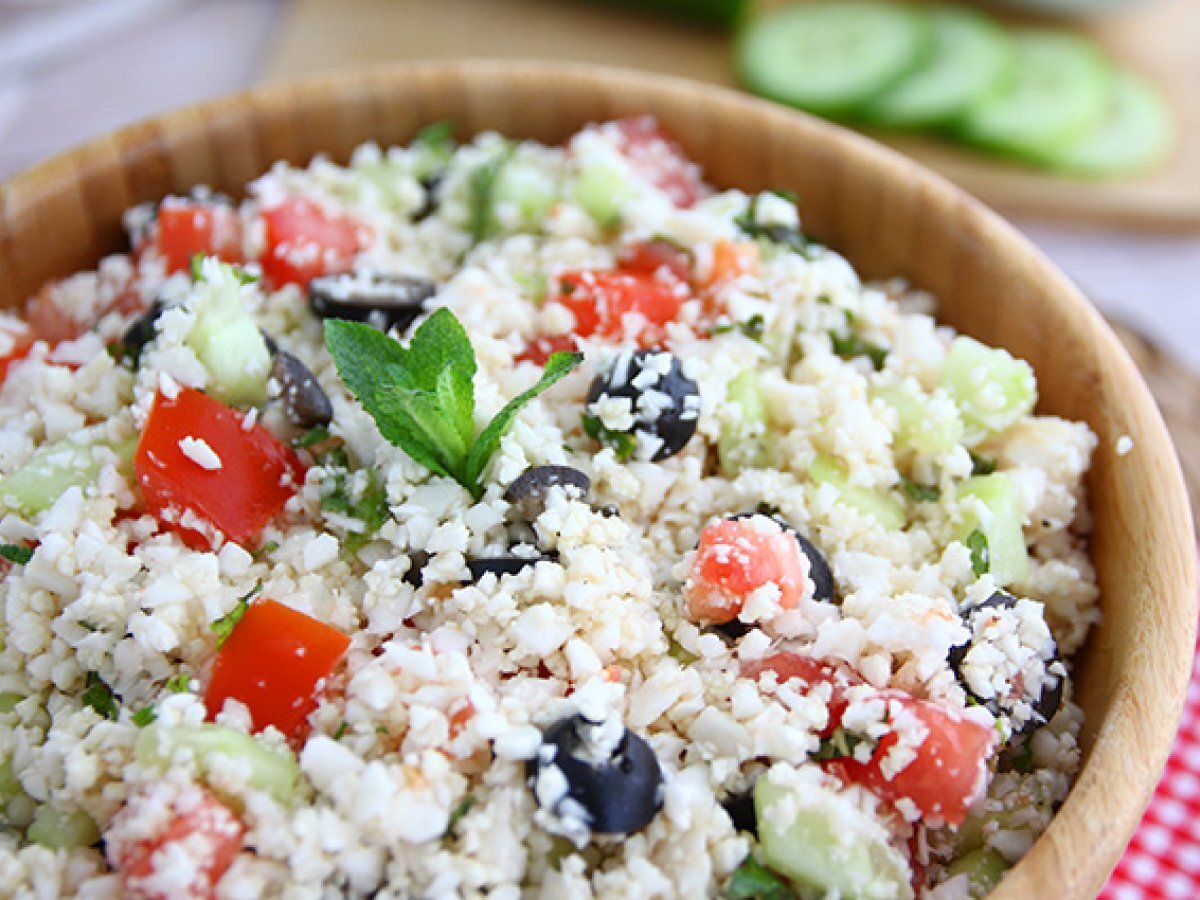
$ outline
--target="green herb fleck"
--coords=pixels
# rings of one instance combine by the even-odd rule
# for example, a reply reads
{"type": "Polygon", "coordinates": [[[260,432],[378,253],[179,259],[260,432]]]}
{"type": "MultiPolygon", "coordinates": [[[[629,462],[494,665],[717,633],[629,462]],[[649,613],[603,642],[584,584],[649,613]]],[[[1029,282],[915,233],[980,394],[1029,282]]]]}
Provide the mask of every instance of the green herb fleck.
{"type": "Polygon", "coordinates": [[[271,554],[277,551],[280,547],[279,541],[269,540],[251,553],[253,560],[260,561],[271,554]]]}
{"type": "Polygon", "coordinates": [[[965,543],[970,552],[972,569],[976,576],[981,576],[990,571],[990,552],[987,537],[981,530],[975,529],[968,536],[965,543]]]}
{"type": "Polygon", "coordinates": [[[252,589],[240,598],[235,606],[230,612],[211,623],[210,627],[217,635],[217,647],[221,647],[229,637],[248,609],[250,602],[263,588],[263,582],[259,580],[252,589]]]}
{"type": "Polygon", "coordinates": [[[756,514],[774,518],[781,516],[781,509],[777,506],[761,500],[756,506],[755,510],[756,514]]]}
{"type": "Polygon", "coordinates": [[[972,463],[972,475],[990,475],[996,471],[997,465],[995,461],[984,457],[979,456],[974,453],[969,451],[970,456],[972,463]]]}
{"type": "Polygon", "coordinates": [[[140,728],[148,726],[156,720],[157,716],[152,706],[145,706],[135,712],[132,716],[133,723],[140,728]]]}
{"type": "Polygon", "coordinates": [[[91,708],[101,717],[116,721],[119,717],[117,699],[108,684],[95,672],[89,671],[86,676],[86,686],[81,698],[83,703],[91,708]]]}
{"type": "MultiPolygon", "coordinates": [[[[198,252],[192,255],[190,265],[190,273],[194,282],[204,281],[203,268],[203,262],[207,258],[206,254],[198,252]]],[[[258,276],[251,274],[241,267],[234,265],[227,265],[239,283],[243,285],[255,283],[260,280],[258,276]]]]}
{"type": "Polygon", "coordinates": [[[19,545],[7,544],[0,544],[0,557],[16,565],[26,565],[32,558],[34,552],[32,548],[19,545]]]}
{"type": "Polygon", "coordinates": [[[548,278],[540,273],[535,272],[526,274],[517,274],[513,276],[515,281],[525,292],[529,294],[535,306],[540,307],[544,304],[549,288],[548,278]]]}
{"type": "Polygon", "coordinates": [[[349,727],[349,723],[343,719],[340,723],[333,736],[333,740],[341,740],[347,732],[349,727]]]}
{"type": "MultiPolygon", "coordinates": [[[[757,222],[759,195],[755,195],[751,200],[746,212],[734,220],[735,224],[748,237],[764,240],[773,245],[780,246],[802,255],[808,255],[812,242],[798,228],[782,225],[764,225],[757,222]]],[[[785,196],[782,192],[772,191],[779,196],[785,196]]]]}
{"type": "Polygon", "coordinates": [[[1000,769],[1013,771],[1023,774],[1029,774],[1033,768],[1033,753],[1032,740],[1027,738],[1014,746],[1008,747],[1001,754],[998,761],[1000,769]]]}
{"type": "Polygon", "coordinates": [[[829,335],[834,353],[844,359],[848,359],[865,356],[869,358],[874,369],[879,372],[883,367],[888,353],[887,349],[864,340],[856,334],[851,334],[843,336],[831,331],[829,335]]]}
{"type": "Polygon", "coordinates": [[[167,681],[165,686],[168,691],[172,693],[185,693],[190,691],[192,676],[187,673],[181,672],[170,677],[167,681]]]}
{"type": "Polygon", "coordinates": [[[453,122],[448,119],[437,121],[426,126],[417,133],[412,142],[412,148],[418,153],[414,173],[418,179],[428,178],[448,164],[454,153],[453,122]]]}
{"type": "Polygon", "coordinates": [[[449,309],[440,308],[417,329],[408,347],[362,323],[332,319],[325,321],[325,339],[342,379],[375,421],[382,436],[434,473],[454,478],[477,499],[483,495],[482,473],[521,409],[528,403],[579,365],[583,354],[558,352],[550,356],[537,383],[508,403],[476,437],[474,430],[475,402],[473,380],[476,370],[475,352],[464,329],[449,309]]]}
{"type": "Polygon", "coordinates": [[[294,441],[294,447],[306,449],[330,439],[331,435],[327,427],[323,426],[316,426],[303,434],[294,441]]]}
{"type": "Polygon", "coordinates": [[[860,735],[849,732],[839,726],[826,738],[822,740],[814,758],[820,760],[840,759],[854,756],[855,749],[870,739],[860,735]]]}
{"type": "Polygon", "coordinates": [[[453,830],[461,819],[466,815],[476,802],[474,795],[468,795],[460,802],[450,814],[447,824],[445,832],[443,836],[448,836],[453,830]]]}
{"type": "Polygon", "coordinates": [[[940,498],[940,489],[936,486],[924,485],[911,480],[901,475],[901,482],[904,492],[913,500],[917,502],[937,502],[940,498]]]}
{"type": "Polygon", "coordinates": [[[732,875],[726,894],[728,900],[794,900],[795,895],[785,881],[758,863],[752,855],[748,855],[732,875]]]}
{"type": "Polygon", "coordinates": [[[502,150],[471,173],[468,198],[469,218],[468,224],[473,243],[478,243],[495,235],[500,228],[495,213],[495,190],[502,171],[513,155],[515,148],[513,144],[506,144],[502,150]]]}
{"type": "Polygon", "coordinates": [[[626,432],[614,431],[608,428],[596,417],[585,413],[582,417],[582,426],[587,435],[601,444],[613,448],[618,459],[623,462],[629,460],[637,449],[637,440],[634,435],[626,432]]]}
{"type": "Polygon", "coordinates": [[[761,314],[754,314],[748,319],[739,323],[725,322],[719,323],[711,329],[713,335],[738,331],[752,340],[761,341],[765,330],[765,320],[761,314]]]}

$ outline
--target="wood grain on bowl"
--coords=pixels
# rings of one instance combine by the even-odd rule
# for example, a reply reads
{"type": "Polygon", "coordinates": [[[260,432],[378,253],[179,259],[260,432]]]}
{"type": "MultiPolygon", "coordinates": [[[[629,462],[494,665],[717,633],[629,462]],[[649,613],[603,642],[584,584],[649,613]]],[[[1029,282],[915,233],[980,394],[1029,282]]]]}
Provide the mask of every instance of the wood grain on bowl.
{"type": "Polygon", "coordinates": [[[124,246],[120,214],[130,205],[204,182],[232,194],[279,158],[302,164],[319,152],[343,160],[361,142],[403,143],[431,119],[452,118],[461,137],[486,128],[556,144],[586,122],[646,111],[655,114],[717,185],[756,190],[772,187],[797,191],[807,231],[844,254],[866,277],[904,274],[940,298],[940,317],[957,328],[1027,358],[1038,372],[1041,411],[1088,421],[1100,440],[1089,482],[1095,531],[1091,550],[1103,592],[1103,623],[1094,631],[1078,668],[1079,701],[1087,714],[1084,769],[1061,812],[1027,857],[1004,879],[995,897],[1086,898],[1097,894],[1137,824],[1171,745],[1190,672],[1196,617],[1195,545],[1179,464],[1147,388],[1111,331],[1071,284],[1008,225],[963,193],[905,158],[841,129],[734,93],[675,79],[564,64],[472,61],[417,64],[332,76],[251,92],[151,119],[53,159],[0,186],[0,305],[14,308],[48,279],[69,274],[124,246]],[[1134,451],[1120,457],[1114,448],[1123,435],[1132,439],[1134,451]]]}

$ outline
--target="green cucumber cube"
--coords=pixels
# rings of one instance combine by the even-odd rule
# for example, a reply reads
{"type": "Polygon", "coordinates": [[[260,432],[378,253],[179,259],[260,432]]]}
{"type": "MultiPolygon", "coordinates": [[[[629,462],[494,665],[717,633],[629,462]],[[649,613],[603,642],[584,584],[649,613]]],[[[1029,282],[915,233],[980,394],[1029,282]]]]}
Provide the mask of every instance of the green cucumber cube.
{"type": "Polygon", "coordinates": [[[100,839],[100,832],[94,820],[83,810],[76,808],[62,809],[49,805],[43,805],[38,808],[33,820],[27,829],[26,836],[29,841],[51,849],[73,849],[91,846],[100,839]]]}
{"type": "Polygon", "coordinates": [[[1025,361],[1015,358],[1003,349],[989,347],[969,337],[958,336],[953,341],[943,367],[943,383],[959,408],[965,428],[964,443],[969,447],[976,445],[992,435],[1003,432],[1033,410],[1038,395],[1033,370],[1025,361]]]}
{"type": "Polygon", "coordinates": [[[885,386],[873,389],[873,395],[895,409],[898,420],[895,441],[899,448],[930,455],[947,453],[957,447],[963,438],[963,426],[961,418],[949,404],[936,404],[913,380],[885,386]]]}
{"type": "Polygon", "coordinates": [[[598,163],[583,168],[577,175],[571,194],[572,199],[585,210],[601,230],[610,230],[620,224],[624,205],[632,195],[632,189],[626,172],[616,165],[598,163]]]}
{"type": "Polygon", "coordinates": [[[1018,510],[1012,484],[1008,476],[1001,472],[989,475],[971,477],[960,483],[957,492],[958,500],[973,496],[983,502],[988,515],[980,517],[973,513],[968,515],[958,534],[958,539],[965,542],[972,531],[979,529],[987,539],[990,573],[998,584],[1003,586],[1024,581],[1028,577],[1030,564],[1022,527],[1022,518],[1018,510]]]}
{"type": "Polygon", "coordinates": [[[194,352],[211,377],[206,391],[222,402],[234,406],[259,406],[267,400],[267,383],[272,364],[271,355],[263,336],[242,300],[241,281],[233,267],[208,258],[202,265],[203,278],[195,287],[190,304],[196,320],[184,341],[194,352]]]}
{"type": "Polygon", "coordinates": [[[819,454],[809,468],[810,479],[819,484],[830,484],[837,488],[841,502],[875,518],[879,523],[890,530],[902,530],[908,521],[904,504],[890,494],[850,484],[844,468],[838,460],[825,454],[819,454]]]}
{"type": "Polygon", "coordinates": [[[766,456],[767,411],[761,393],[757,371],[747,370],[733,378],[727,388],[726,403],[723,407],[718,442],[718,453],[722,474],[729,478],[735,477],[740,470],[764,466],[766,456]]]}
{"type": "Polygon", "coordinates": [[[0,503],[29,517],[50,508],[65,491],[72,487],[85,488],[94,481],[102,465],[102,456],[97,453],[98,446],[88,441],[70,438],[40,449],[20,468],[0,480],[0,503]]]}
{"type": "Polygon", "coordinates": [[[968,896],[974,900],[984,897],[997,887],[1009,865],[1003,856],[995,850],[987,847],[980,847],[963,855],[950,864],[946,869],[947,880],[962,875],[967,875],[968,896]]]}

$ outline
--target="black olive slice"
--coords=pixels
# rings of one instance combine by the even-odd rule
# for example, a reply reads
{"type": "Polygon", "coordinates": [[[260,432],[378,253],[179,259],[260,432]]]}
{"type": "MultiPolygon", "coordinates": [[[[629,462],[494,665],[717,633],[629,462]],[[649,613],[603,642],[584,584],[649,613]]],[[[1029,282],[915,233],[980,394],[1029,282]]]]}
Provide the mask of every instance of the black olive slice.
{"type": "Polygon", "coordinates": [[[525,521],[533,522],[544,510],[546,498],[550,487],[561,486],[575,491],[580,499],[585,498],[590,489],[590,480],[586,474],[570,466],[554,465],[544,465],[529,468],[514,480],[504,492],[504,498],[512,507],[515,514],[525,521]]]}
{"type": "Polygon", "coordinates": [[[626,435],[634,440],[638,448],[654,448],[649,456],[652,461],[660,461],[679,452],[695,434],[701,405],[698,384],[684,374],[680,360],[669,352],[660,350],[626,350],[619,354],[607,370],[595,378],[588,392],[584,425],[600,439],[606,442],[619,435],[626,435]],[[615,432],[604,426],[600,406],[609,400],[628,399],[634,423],[624,432],[615,432]]]}
{"type": "Polygon", "coordinates": [[[557,554],[552,553],[533,557],[504,556],[500,557],[486,557],[467,560],[467,566],[471,574],[471,582],[479,581],[486,574],[490,573],[499,577],[518,573],[526,567],[544,561],[557,561],[557,554]]]}
{"type": "Polygon", "coordinates": [[[433,281],[418,276],[361,271],[352,273],[322,276],[311,280],[308,291],[309,304],[314,314],[321,318],[337,318],[363,322],[383,331],[396,327],[405,328],[422,312],[424,302],[436,293],[437,288],[433,281]]]}
{"type": "Polygon", "coordinates": [[[285,414],[290,422],[300,428],[308,429],[329,424],[333,416],[332,404],[312,373],[301,360],[289,352],[276,349],[271,376],[280,383],[285,414]]]}
{"type": "MultiPolygon", "coordinates": [[[[767,516],[792,533],[809,562],[810,567],[809,576],[814,584],[814,599],[829,602],[836,602],[834,577],[830,565],[819,548],[778,515],[772,514],[767,516]]],[[[767,515],[763,512],[748,512],[734,515],[730,518],[747,518],[757,515],[767,515]]]]}

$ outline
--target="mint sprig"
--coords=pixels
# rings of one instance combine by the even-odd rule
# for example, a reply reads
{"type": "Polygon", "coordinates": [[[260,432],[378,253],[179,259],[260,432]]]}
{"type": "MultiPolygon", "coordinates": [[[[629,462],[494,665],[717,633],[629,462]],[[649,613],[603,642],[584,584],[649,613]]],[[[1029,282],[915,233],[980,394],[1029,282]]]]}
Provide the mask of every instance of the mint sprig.
{"type": "Polygon", "coordinates": [[[480,479],[501,440],[525,405],[582,363],[582,353],[552,353],[537,384],[510,401],[477,436],[474,432],[475,398],[473,380],[477,368],[474,350],[462,325],[448,309],[440,308],[416,330],[408,347],[363,323],[333,319],[325,321],[325,341],[343,381],[375,421],[382,436],[434,473],[455,479],[477,499],[484,493],[480,479]]]}

